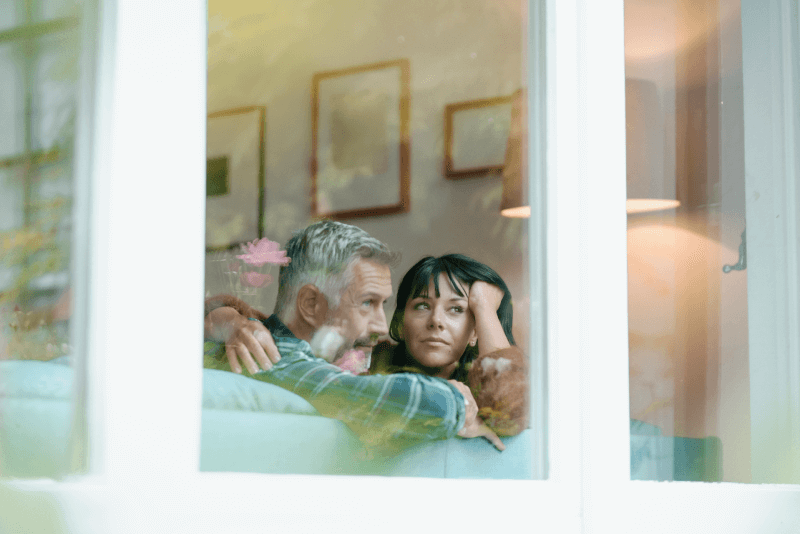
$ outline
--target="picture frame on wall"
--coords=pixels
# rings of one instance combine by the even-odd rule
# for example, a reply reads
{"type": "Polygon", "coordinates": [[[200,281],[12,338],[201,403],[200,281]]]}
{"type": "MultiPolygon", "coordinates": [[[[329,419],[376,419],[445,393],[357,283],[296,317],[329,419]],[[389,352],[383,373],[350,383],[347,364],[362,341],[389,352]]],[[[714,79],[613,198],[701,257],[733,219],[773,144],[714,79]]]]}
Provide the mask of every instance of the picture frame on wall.
{"type": "Polygon", "coordinates": [[[512,107],[515,93],[511,95],[451,103],[446,106],[444,119],[445,129],[445,149],[444,176],[449,179],[455,179],[499,173],[503,171],[511,123],[512,107]]]}
{"type": "Polygon", "coordinates": [[[206,247],[207,251],[234,249],[241,244],[262,238],[264,231],[266,106],[249,106],[213,112],[207,115],[206,247]]]}
{"type": "Polygon", "coordinates": [[[406,212],[410,210],[409,142],[410,64],[407,59],[396,60],[316,73],[312,81],[312,198],[311,213],[314,218],[346,219],[406,212]]]}

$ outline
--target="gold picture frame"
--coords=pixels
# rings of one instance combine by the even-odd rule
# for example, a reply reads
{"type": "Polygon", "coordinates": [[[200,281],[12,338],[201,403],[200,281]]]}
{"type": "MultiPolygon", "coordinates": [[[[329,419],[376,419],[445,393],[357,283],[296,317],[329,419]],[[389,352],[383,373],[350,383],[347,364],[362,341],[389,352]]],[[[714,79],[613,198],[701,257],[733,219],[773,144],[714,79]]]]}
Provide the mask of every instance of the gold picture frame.
{"type": "Polygon", "coordinates": [[[406,212],[410,210],[410,178],[409,173],[410,151],[409,136],[410,64],[408,58],[316,73],[312,82],[312,148],[311,171],[312,178],[311,213],[314,218],[348,219],[406,212]]]}
{"type": "Polygon", "coordinates": [[[214,112],[207,115],[206,251],[233,249],[244,243],[264,237],[265,168],[266,106],[248,106],[214,112]]]}
{"type": "Polygon", "coordinates": [[[506,147],[510,131],[512,106],[515,94],[511,95],[458,102],[446,106],[444,119],[445,129],[445,147],[444,174],[447,179],[458,179],[502,172],[505,164],[506,147]]]}

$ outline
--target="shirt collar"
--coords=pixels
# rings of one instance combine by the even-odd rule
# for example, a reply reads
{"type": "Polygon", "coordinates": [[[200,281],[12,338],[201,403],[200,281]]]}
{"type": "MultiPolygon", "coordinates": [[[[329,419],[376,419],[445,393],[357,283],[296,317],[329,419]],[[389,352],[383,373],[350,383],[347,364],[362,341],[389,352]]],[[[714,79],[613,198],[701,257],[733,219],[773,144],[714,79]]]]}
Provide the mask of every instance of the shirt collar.
{"type": "Polygon", "coordinates": [[[275,314],[270,315],[263,323],[274,337],[279,337],[297,339],[295,335],[291,331],[275,314]]]}

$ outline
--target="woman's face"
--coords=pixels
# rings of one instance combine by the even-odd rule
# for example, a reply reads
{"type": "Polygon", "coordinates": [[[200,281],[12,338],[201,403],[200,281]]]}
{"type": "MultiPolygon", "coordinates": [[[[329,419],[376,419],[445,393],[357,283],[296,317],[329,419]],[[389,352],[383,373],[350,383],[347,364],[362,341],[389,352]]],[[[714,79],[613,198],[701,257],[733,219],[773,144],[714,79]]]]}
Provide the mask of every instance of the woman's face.
{"type": "MultiPolygon", "coordinates": [[[[429,282],[428,297],[419,296],[407,302],[404,310],[403,335],[407,349],[412,358],[422,366],[431,369],[429,374],[447,378],[451,375],[468,344],[477,340],[474,317],[468,306],[468,293],[461,297],[451,286],[446,274],[439,274],[439,294],[437,298],[433,281],[429,282]]],[[[462,291],[468,291],[466,284],[462,284],[462,291]]]]}

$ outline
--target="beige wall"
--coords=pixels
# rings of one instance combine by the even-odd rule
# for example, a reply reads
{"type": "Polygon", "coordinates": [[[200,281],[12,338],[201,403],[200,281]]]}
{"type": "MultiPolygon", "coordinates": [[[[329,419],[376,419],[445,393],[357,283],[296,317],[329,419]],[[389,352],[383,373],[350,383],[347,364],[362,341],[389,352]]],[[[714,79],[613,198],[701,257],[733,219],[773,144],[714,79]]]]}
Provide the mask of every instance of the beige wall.
{"type": "Polygon", "coordinates": [[[635,152],[637,167],[646,171],[629,179],[651,179],[683,204],[677,211],[629,216],[628,243],[631,416],[659,426],[668,435],[695,437],[717,436],[722,439],[723,479],[744,482],[750,481],[750,409],[747,304],[747,271],[722,272],[723,264],[736,264],[744,221],[743,111],[741,79],[741,33],[736,2],[725,0],[671,0],[659,3],[658,17],[645,6],[646,2],[626,2],[626,77],[646,81],[656,86],[657,93],[648,116],[658,119],[649,122],[639,138],[628,138],[629,150],[635,152]]]}
{"type": "MultiPolygon", "coordinates": [[[[411,70],[410,150],[411,209],[409,213],[349,220],[404,254],[394,282],[424,254],[464,253],[492,266],[505,278],[515,298],[515,330],[519,342],[526,343],[528,295],[527,264],[527,221],[505,219],[498,215],[502,181],[496,175],[452,181],[443,178],[444,136],[444,108],[449,103],[511,94],[524,83],[522,47],[524,14],[521,0],[481,1],[418,0],[399,2],[391,0],[372,1],[280,0],[257,2],[210,0],[209,5],[209,62],[208,111],[261,104],[267,106],[266,159],[266,236],[283,244],[293,231],[310,223],[311,89],[313,73],[400,58],[409,58],[411,70]]],[[[270,312],[274,303],[274,283],[253,302],[270,312]]],[[[209,278],[208,292],[225,291],[225,287],[209,278]]]]}

